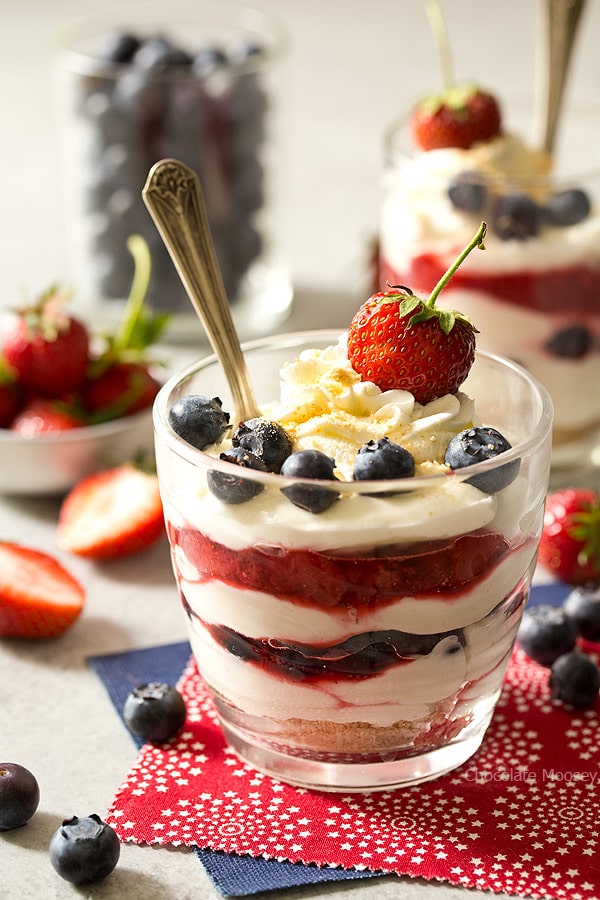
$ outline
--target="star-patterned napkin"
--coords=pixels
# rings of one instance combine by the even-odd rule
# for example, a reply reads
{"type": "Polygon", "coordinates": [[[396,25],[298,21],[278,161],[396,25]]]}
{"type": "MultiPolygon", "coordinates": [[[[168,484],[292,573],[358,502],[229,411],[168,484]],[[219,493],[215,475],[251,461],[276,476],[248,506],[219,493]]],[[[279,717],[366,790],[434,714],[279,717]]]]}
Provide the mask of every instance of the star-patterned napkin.
{"type": "MultiPolygon", "coordinates": [[[[107,818],[122,839],[151,844],[192,845],[222,853],[346,870],[393,873],[447,881],[453,884],[533,897],[572,900],[600,900],[600,875],[595,858],[597,838],[596,809],[600,800],[600,705],[581,713],[565,710],[549,699],[546,670],[528,660],[517,648],[508,671],[505,688],[483,746],[471,760],[450,775],[410,789],[361,795],[304,791],[275,781],[243,764],[224,744],[212,704],[192,660],[187,664],[179,686],[188,704],[188,719],[183,732],[167,746],[144,746],[114,801],[107,818]]],[[[548,590],[535,596],[534,602],[548,601],[548,590]]]]}

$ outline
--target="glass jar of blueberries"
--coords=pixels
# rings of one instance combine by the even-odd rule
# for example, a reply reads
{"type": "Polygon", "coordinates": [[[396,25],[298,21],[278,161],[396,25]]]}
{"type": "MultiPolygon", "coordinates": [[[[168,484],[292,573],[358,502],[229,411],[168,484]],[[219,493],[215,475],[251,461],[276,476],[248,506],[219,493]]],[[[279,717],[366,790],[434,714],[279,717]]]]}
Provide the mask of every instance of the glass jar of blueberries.
{"type": "Polygon", "coordinates": [[[261,11],[223,2],[204,2],[166,7],[152,2],[129,4],[69,26],[62,35],[58,69],[59,111],[63,127],[69,260],[78,295],[106,321],[117,317],[131,287],[134,266],[126,241],[134,233],[142,235],[151,250],[152,270],[147,299],[152,310],[173,314],[168,334],[172,339],[197,340],[197,319],[190,333],[191,306],[164,245],[142,201],[142,189],[152,164],[165,157],[178,158],[199,174],[223,278],[238,330],[246,338],[269,333],[289,315],[292,292],[284,257],[284,211],[281,206],[285,167],[284,150],[285,70],[288,42],[285,29],[277,20],[261,11]]]}

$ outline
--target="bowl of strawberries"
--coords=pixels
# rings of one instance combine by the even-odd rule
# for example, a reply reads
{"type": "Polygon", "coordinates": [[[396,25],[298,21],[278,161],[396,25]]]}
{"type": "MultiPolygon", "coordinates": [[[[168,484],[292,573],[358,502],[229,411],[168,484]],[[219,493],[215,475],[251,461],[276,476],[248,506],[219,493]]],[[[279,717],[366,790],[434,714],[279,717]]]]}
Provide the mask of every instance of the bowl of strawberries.
{"type": "Polygon", "coordinates": [[[53,286],[30,304],[9,313],[0,340],[0,493],[20,495],[61,495],[79,480],[93,471],[153,453],[151,408],[161,383],[155,373],[155,365],[148,357],[147,348],[157,340],[166,322],[166,317],[149,315],[143,305],[144,289],[140,290],[139,284],[130,296],[121,321],[111,335],[95,335],[87,324],[69,311],[67,293],[53,286]]]}

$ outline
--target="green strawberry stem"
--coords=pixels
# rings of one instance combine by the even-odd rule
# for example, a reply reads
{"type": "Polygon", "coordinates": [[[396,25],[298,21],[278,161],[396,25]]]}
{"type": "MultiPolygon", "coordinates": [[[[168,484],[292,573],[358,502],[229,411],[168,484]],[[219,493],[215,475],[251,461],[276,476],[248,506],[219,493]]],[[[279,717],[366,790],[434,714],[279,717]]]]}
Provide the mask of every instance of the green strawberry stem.
{"type": "Polygon", "coordinates": [[[464,249],[438,282],[425,302],[428,307],[433,308],[440,293],[463,262],[473,249],[478,248],[484,250],[485,248],[484,241],[487,230],[486,222],[482,222],[477,232],[471,241],[464,249]]]}
{"type": "Polygon", "coordinates": [[[113,349],[118,352],[129,347],[136,329],[136,324],[141,317],[145,299],[151,277],[151,257],[148,245],[141,236],[134,234],[127,239],[127,247],[134,260],[134,274],[130,291],[124,310],[122,318],[114,334],[113,341],[113,349]]]}
{"type": "Polygon", "coordinates": [[[447,28],[439,0],[426,0],[426,12],[439,57],[442,75],[442,80],[444,88],[448,91],[455,84],[454,73],[447,28]]]}

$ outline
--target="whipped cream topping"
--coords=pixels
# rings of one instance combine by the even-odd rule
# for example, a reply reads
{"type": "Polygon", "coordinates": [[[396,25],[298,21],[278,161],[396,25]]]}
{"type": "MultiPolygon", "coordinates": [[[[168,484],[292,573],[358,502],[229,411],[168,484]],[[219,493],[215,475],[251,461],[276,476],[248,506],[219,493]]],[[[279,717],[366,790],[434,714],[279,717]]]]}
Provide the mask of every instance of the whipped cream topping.
{"type": "MultiPolygon", "coordinates": [[[[458,250],[468,243],[482,216],[468,214],[455,208],[448,197],[448,185],[455,176],[466,171],[480,171],[497,191],[506,192],[511,182],[518,179],[523,189],[542,203],[551,186],[550,161],[546,155],[529,147],[518,136],[506,133],[488,142],[478,144],[468,150],[448,148],[419,152],[388,169],[384,175],[380,238],[382,256],[395,271],[406,271],[412,257],[432,252],[451,263],[458,250]]],[[[486,252],[472,252],[463,267],[474,272],[488,272],[558,268],[584,261],[588,265],[600,265],[600,217],[594,212],[583,221],[570,227],[544,227],[539,235],[526,241],[500,241],[489,230],[486,239],[486,252]]]]}
{"type": "Polygon", "coordinates": [[[342,334],[338,343],[323,350],[308,350],[282,368],[281,402],[266,409],[266,414],[280,423],[288,432],[295,451],[314,448],[335,459],[338,477],[351,481],[355,457],[360,447],[368,441],[386,437],[408,449],[415,459],[417,475],[428,475],[444,470],[443,460],[448,441],[460,431],[477,423],[473,401],[464,394],[446,395],[424,406],[417,403],[411,393],[401,390],[381,391],[374,383],[362,381],[347,359],[346,334],[342,334]]]}

